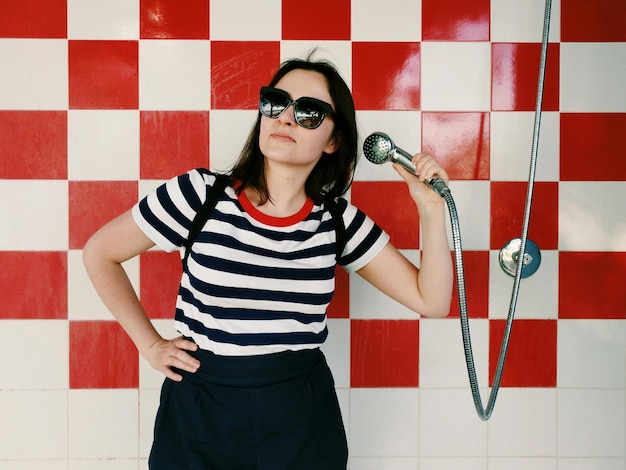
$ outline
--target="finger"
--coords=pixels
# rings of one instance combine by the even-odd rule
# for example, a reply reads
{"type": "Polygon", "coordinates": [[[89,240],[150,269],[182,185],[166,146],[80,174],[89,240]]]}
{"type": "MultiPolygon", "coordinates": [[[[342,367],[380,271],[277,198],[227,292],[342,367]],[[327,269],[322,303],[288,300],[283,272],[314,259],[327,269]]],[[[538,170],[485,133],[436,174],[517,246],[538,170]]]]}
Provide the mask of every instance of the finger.
{"type": "Polygon", "coordinates": [[[177,348],[183,350],[193,351],[197,351],[198,350],[198,346],[195,342],[185,339],[182,337],[175,339],[174,343],[177,348]]]}
{"type": "Polygon", "coordinates": [[[188,372],[195,373],[200,366],[200,361],[194,357],[179,349],[179,350],[172,355],[169,365],[188,372]]]}
{"type": "Polygon", "coordinates": [[[170,379],[176,382],[181,382],[183,378],[182,375],[178,374],[168,367],[165,367],[162,371],[165,376],[170,379]]]}

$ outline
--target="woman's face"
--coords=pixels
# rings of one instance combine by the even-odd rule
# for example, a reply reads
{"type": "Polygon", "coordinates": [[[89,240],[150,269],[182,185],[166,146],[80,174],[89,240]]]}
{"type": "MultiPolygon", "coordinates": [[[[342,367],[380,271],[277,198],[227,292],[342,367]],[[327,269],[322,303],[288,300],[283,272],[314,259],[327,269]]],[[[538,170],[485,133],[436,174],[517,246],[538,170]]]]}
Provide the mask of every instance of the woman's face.
{"type": "MultiPolygon", "coordinates": [[[[261,151],[265,157],[267,164],[279,164],[304,169],[310,172],[321,157],[323,153],[334,153],[338,147],[336,140],[332,137],[334,128],[334,124],[332,116],[327,115],[319,127],[312,129],[303,128],[295,122],[293,106],[289,106],[277,119],[261,116],[259,143],[261,151]]],[[[323,75],[318,72],[300,69],[296,69],[289,72],[279,80],[275,87],[288,93],[293,101],[304,96],[316,98],[330,104],[334,108],[334,104],[330,96],[326,79],[323,75]]]]}

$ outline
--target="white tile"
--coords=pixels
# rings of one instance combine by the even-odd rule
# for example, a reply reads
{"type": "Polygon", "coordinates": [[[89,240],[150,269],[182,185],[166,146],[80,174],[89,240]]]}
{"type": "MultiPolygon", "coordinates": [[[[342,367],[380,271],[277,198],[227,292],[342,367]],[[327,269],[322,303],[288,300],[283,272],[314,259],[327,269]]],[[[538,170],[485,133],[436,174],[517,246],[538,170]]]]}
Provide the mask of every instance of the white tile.
{"type": "Polygon", "coordinates": [[[422,31],[422,14],[420,2],[408,2],[404,0],[388,0],[384,2],[372,2],[368,0],[352,0],[352,12],[351,35],[352,41],[397,41],[416,42],[421,41],[422,31]]]}
{"type": "MultiPolygon", "coordinates": [[[[98,295],[89,278],[84,266],[82,259],[82,250],[70,250],[68,253],[68,318],[71,320],[111,320],[113,317],[98,295]]],[[[136,257],[122,264],[137,292],[139,283],[139,258],[136,257]]]]}
{"type": "MultiPolygon", "coordinates": [[[[490,217],[490,181],[451,181],[449,185],[456,210],[458,218],[460,233],[460,238],[463,250],[488,250],[490,239],[489,223],[490,217]]],[[[450,212],[448,208],[447,223],[447,228],[450,248],[453,249],[453,239],[454,233],[450,225],[450,212]]]]}
{"type": "Polygon", "coordinates": [[[69,110],[68,115],[68,176],[70,180],[139,180],[139,112],[135,110],[69,110]]]}
{"type": "Polygon", "coordinates": [[[626,80],[626,42],[573,42],[560,44],[560,108],[562,112],[626,112],[626,95],[624,91],[624,84],[626,80]]]}
{"type": "Polygon", "coordinates": [[[491,56],[490,43],[484,42],[427,42],[421,44],[421,68],[422,72],[421,107],[423,111],[489,111],[491,100],[491,56]]]}
{"type": "Polygon", "coordinates": [[[0,391],[0,434],[2,441],[0,448],[0,461],[20,459],[50,460],[67,458],[67,390],[58,391],[0,391]]]}
{"type": "Polygon", "coordinates": [[[350,470],[418,470],[418,459],[414,457],[351,457],[350,459],[349,466],[350,470]]]}
{"type": "MultiPolygon", "coordinates": [[[[490,112],[490,181],[529,181],[530,165],[533,148],[533,133],[535,116],[534,112],[490,112]]],[[[536,164],[535,181],[559,181],[560,131],[559,112],[542,112],[540,126],[536,164]]]]}
{"type": "Polygon", "coordinates": [[[66,39],[0,39],[0,61],[2,68],[0,75],[0,109],[21,110],[67,110],[69,97],[68,80],[68,44],[66,39]]]}
{"type": "Polygon", "coordinates": [[[328,324],[329,334],[328,338],[321,348],[325,356],[334,378],[336,388],[349,388],[350,384],[350,319],[328,319],[328,324]]]}
{"type": "MultiPolygon", "coordinates": [[[[349,280],[350,284],[350,317],[354,319],[403,319],[414,320],[419,318],[418,314],[407,308],[376,289],[366,281],[358,275],[351,275],[349,280]]],[[[419,252],[416,250],[401,250],[404,255],[413,263],[419,266],[419,252]]]]}
{"type": "MultiPolygon", "coordinates": [[[[557,470],[557,458],[525,457],[511,457],[505,458],[499,457],[489,458],[488,465],[489,463],[489,470],[526,470],[530,469],[537,470],[557,470]]],[[[560,463],[558,468],[561,469],[560,463]]]]}
{"type": "Polygon", "coordinates": [[[565,251],[626,251],[626,214],[620,207],[618,201],[626,200],[626,182],[560,182],[559,187],[559,249],[565,251]]]}
{"type": "Polygon", "coordinates": [[[626,458],[559,458],[558,463],[558,470],[623,470],[626,466],[626,458]]]}
{"type": "Polygon", "coordinates": [[[68,470],[68,460],[48,459],[45,460],[7,460],[1,461],[2,470],[68,470]]]}
{"type": "Polygon", "coordinates": [[[209,159],[211,169],[220,172],[224,172],[230,170],[238,160],[244,144],[247,140],[249,134],[253,127],[258,111],[246,110],[211,110],[209,117],[209,159]]]}
{"type": "Polygon", "coordinates": [[[0,330],[0,342],[5,350],[12,353],[0,355],[0,389],[4,390],[47,389],[64,390],[68,387],[69,379],[69,345],[68,322],[64,320],[3,320],[0,330]]]}
{"type": "MultiPolygon", "coordinates": [[[[530,276],[520,280],[517,301],[515,311],[515,318],[526,319],[556,319],[558,315],[558,252],[554,250],[543,250],[539,247],[541,258],[538,270],[530,276]]],[[[489,303],[489,319],[506,319],[509,313],[514,285],[514,277],[503,271],[500,265],[499,256],[499,251],[490,251],[489,303]]]]}
{"type": "Polygon", "coordinates": [[[623,459],[625,455],[626,430],[624,424],[626,420],[626,394],[623,388],[619,389],[579,390],[573,389],[559,389],[558,394],[558,456],[563,457],[619,457],[623,459]]]}
{"type": "Polygon", "coordinates": [[[161,390],[149,390],[141,389],[139,395],[139,456],[142,458],[148,458],[153,442],[153,434],[156,415],[159,407],[161,390]]]}
{"type": "MultiPolygon", "coordinates": [[[[396,146],[412,154],[421,151],[421,111],[404,111],[400,113],[392,111],[357,111],[357,125],[361,143],[373,132],[383,132],[391,138],[396,146]]],[[[359,152],[360,157],[355,174],[355,181],[403,181],[397,172],[392,168],[392,164],[388,162],[382,165],[371,163],[364,157],[361,144],[359,152]]]]}
{"type": "MultiPolygon", "coordinates": [[[[490,14],[491,42],[527,42],[540,43],[543,37],[546,0],[527,0],[523,2],[515,0],[492,0],[490,14]]],[[[550,14],[549,37],[551,42],[560,40],[560,0],[553,0],[551,4],[550,14]]]]}
{"type": "Polygon", "coordinates": [[[421,389],[419,405],[419,455],[423,457],[430,456],[464,456],[479,457],[487,454],[487,424],[478,417],[469,390],[461,389],[421,389]]]}
{"type": "Polygon", "coordinates": [[[211,102],[211,81],[210,42],[202,40],[162,40],[156,41],[144,40],[139,42],[139,92],[140,110],[209,110],[211,102]]]}
{"type": "Polygon", "coordinates": [[[357,389],[353,388],[350,392],[350,451],[352,456],[392,457],[390,456],[416,457],[418,453],[418,410],[419,394],[418,389],[357,389]]]}
{"type": "Polygon", "coordinates": [[[41,250],[63,251],[68,249],[69,222],[68,217],[68,182],[61,180],[0,180],[0,194],[12,196],[0,198],[0,221],[11,221],[11,224],[4,223],[0,232],[0,250],[18,250],[22,251],[41,250]],[[45,228],[45,236],[42,235],[42,227],[45,228]],[[19,200],[19,205],[13,202],[19,200]]]}
{"type": "Polygon", "coordinates": [[[73,39],[139,39],[139,6],[137,0],[111,0],[104,2],[97,0],[68,0],[67,7],[67,18],[68,38],[73,39]]]}
{"type": "Polygon", "coordinates": [[[559,388],[626,388],[626,322],[619,320],[559,320],[558,325],[558,356],[557,383],[559,388]]]}
{"type": "Polygon", "coordinates": [[[419,470],[488,470],[487,462],[487,458],[467,457],[420,457],[419,462],[419,470]]]}
{"type": "Polygon", "coordinates": [[[91,459],[82,459],[80,460],[69,460],[68,470],[137,470],[138,466],[138,459],[101,459],[97,460],[91,459]]]}
{"type": "Polygon", "coordinates": [[[237,41],[252,40],[256,41],[265,40],[281,40],[281,0],[268,0],[261,2],[254,0],[238,0],[235,9],[231,0],[210,0],[210,36],[212,40],[230,40],[237,41]]]}
{"type": "Polygon", "coordinates": [[[350,442],[350,417],[351,419],[350,410],[350,389],[346,388],[336,389],[336,393],[339,405],[344,426],[348,442],[350,442]]]}
{"type": "Polygon", "coordinates": [[[138,458],[138,389],[115,389],[99,390],[69,390],[69,458],[74,459],[122,458],[138,458]]]}
{"type": "Polygon", "coordinates": [[[492,416],[489,421],[489,455],[507,457],[511,456],[522,457],[552,457],[557,455],[557,390],[550,388],[501,388],[498,395],[492,416]]]}
{"type": "MultiPolygon", "coordinates": [[[[161,185],[167,181],[165,180],[151,180],[143,179],[139,181],[138,190],[138,195],[139,199],[141,199],[157,188],[161,185]]],[[[158,248],[154,248],[152,249],[158,250],[158,248]]]]}
{"type": "MultiPolygon", "coordinates": [[[[470,394],[470,385],[465,357],[465,349],[461,331],[460,320],[455,318],[445,319],[429,319],[421,318],[420,323],[420,344],[419,383],[421,389],[432,388],[464,388],[470,394]]],[[[485,319],[470,319],[469,323],[470,333],[470,343],[479,387],[488,387],[489,335],[489,322],[485,319]]]]}
{"type": "Polygon", "coordinates": [[[286,40],[280,42],[280,57],[282,61],[294,58],[306,58],[312,53],[311,59],[328,61],[336,67],[340,75],[351,89],[352,65],[352,42],[345,40],[286,40]]]}

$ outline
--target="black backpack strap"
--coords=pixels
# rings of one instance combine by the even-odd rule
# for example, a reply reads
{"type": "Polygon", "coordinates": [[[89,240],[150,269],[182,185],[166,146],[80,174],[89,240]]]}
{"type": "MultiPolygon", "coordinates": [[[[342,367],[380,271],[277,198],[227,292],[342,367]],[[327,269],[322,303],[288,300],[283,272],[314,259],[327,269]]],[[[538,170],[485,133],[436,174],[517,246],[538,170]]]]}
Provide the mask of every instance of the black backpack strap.
{"type": "Polygon", "coordinates": [[[346,231],[342,215],[339,206],[335,200],[329,199],[326,203],[328,209],[332,217],[333,222],[336,234],[336,258],[337,262],[338,262],[344,250],[347,241],[346,236],[346,231]]]}
{"type": "Polygon", "coordinates": [[[226,175],[216,174],[216,180],[212,186],[207,186],[206,193],[206,199],[204,203],[197,212],[190,227],[187,240],[184,245],[185,249],[185,253],[182,262],[183,266],[183,270],[187,270],[187,261],[191,251],[192,246],[211,214],[229,181],[229,177],[226,175]]]}

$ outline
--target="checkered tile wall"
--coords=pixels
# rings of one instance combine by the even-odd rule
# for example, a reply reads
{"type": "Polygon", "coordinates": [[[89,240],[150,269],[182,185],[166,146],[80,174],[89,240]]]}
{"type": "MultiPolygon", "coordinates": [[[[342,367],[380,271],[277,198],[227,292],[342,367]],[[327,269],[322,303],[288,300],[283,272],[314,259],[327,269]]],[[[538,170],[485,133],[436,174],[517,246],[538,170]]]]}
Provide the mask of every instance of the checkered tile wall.
{"type": "MultiPolygon", "coordinates": [[[[539,0],[321,0],[307,4],[293,0],[0,0],[0,345],[0,469],[145,469],[161,377],[151,370],[97,298],[82,268],[81,249],[91,233],[168,177],[202,165],[224,170],[235,159],[254,119],[258,88],[267,82],[282,60],[311,51],[336,63],[354,93],[361,139],[376,129],[387,133],[404,149],[431,153],[448,169],[461,224],[472,339],[484,402],[491,387],[514,280],[499,268],[498,251],[521,231],[528,176],[545,2],[539,0]]],[[[626,92],[626,4],[621,0],[554,0],[552,10],[536,181],[529,236],[543,252],[539,272],[523,281],[501,389],[492,420],[481,423],[474,411],[465,368],[456,293],[449,318],[434,320],[417,317],[369,288],[361,279],[338,270],[338,290],[329,311],[331,334],[324,348],[333,369],[350,441],[351,469],[567,469],[623,469],[626,465],[626,200],[626,92]]],[[[390,233],[394,244],[419,263],[419,219],[402,183],[391,169],[362,160],[349,197],[390,233]]],[[[162,334],[173,336],[171,319],[180,268],[178,255],[151,251],[125,265],[147,309],[162,334]]]]}

